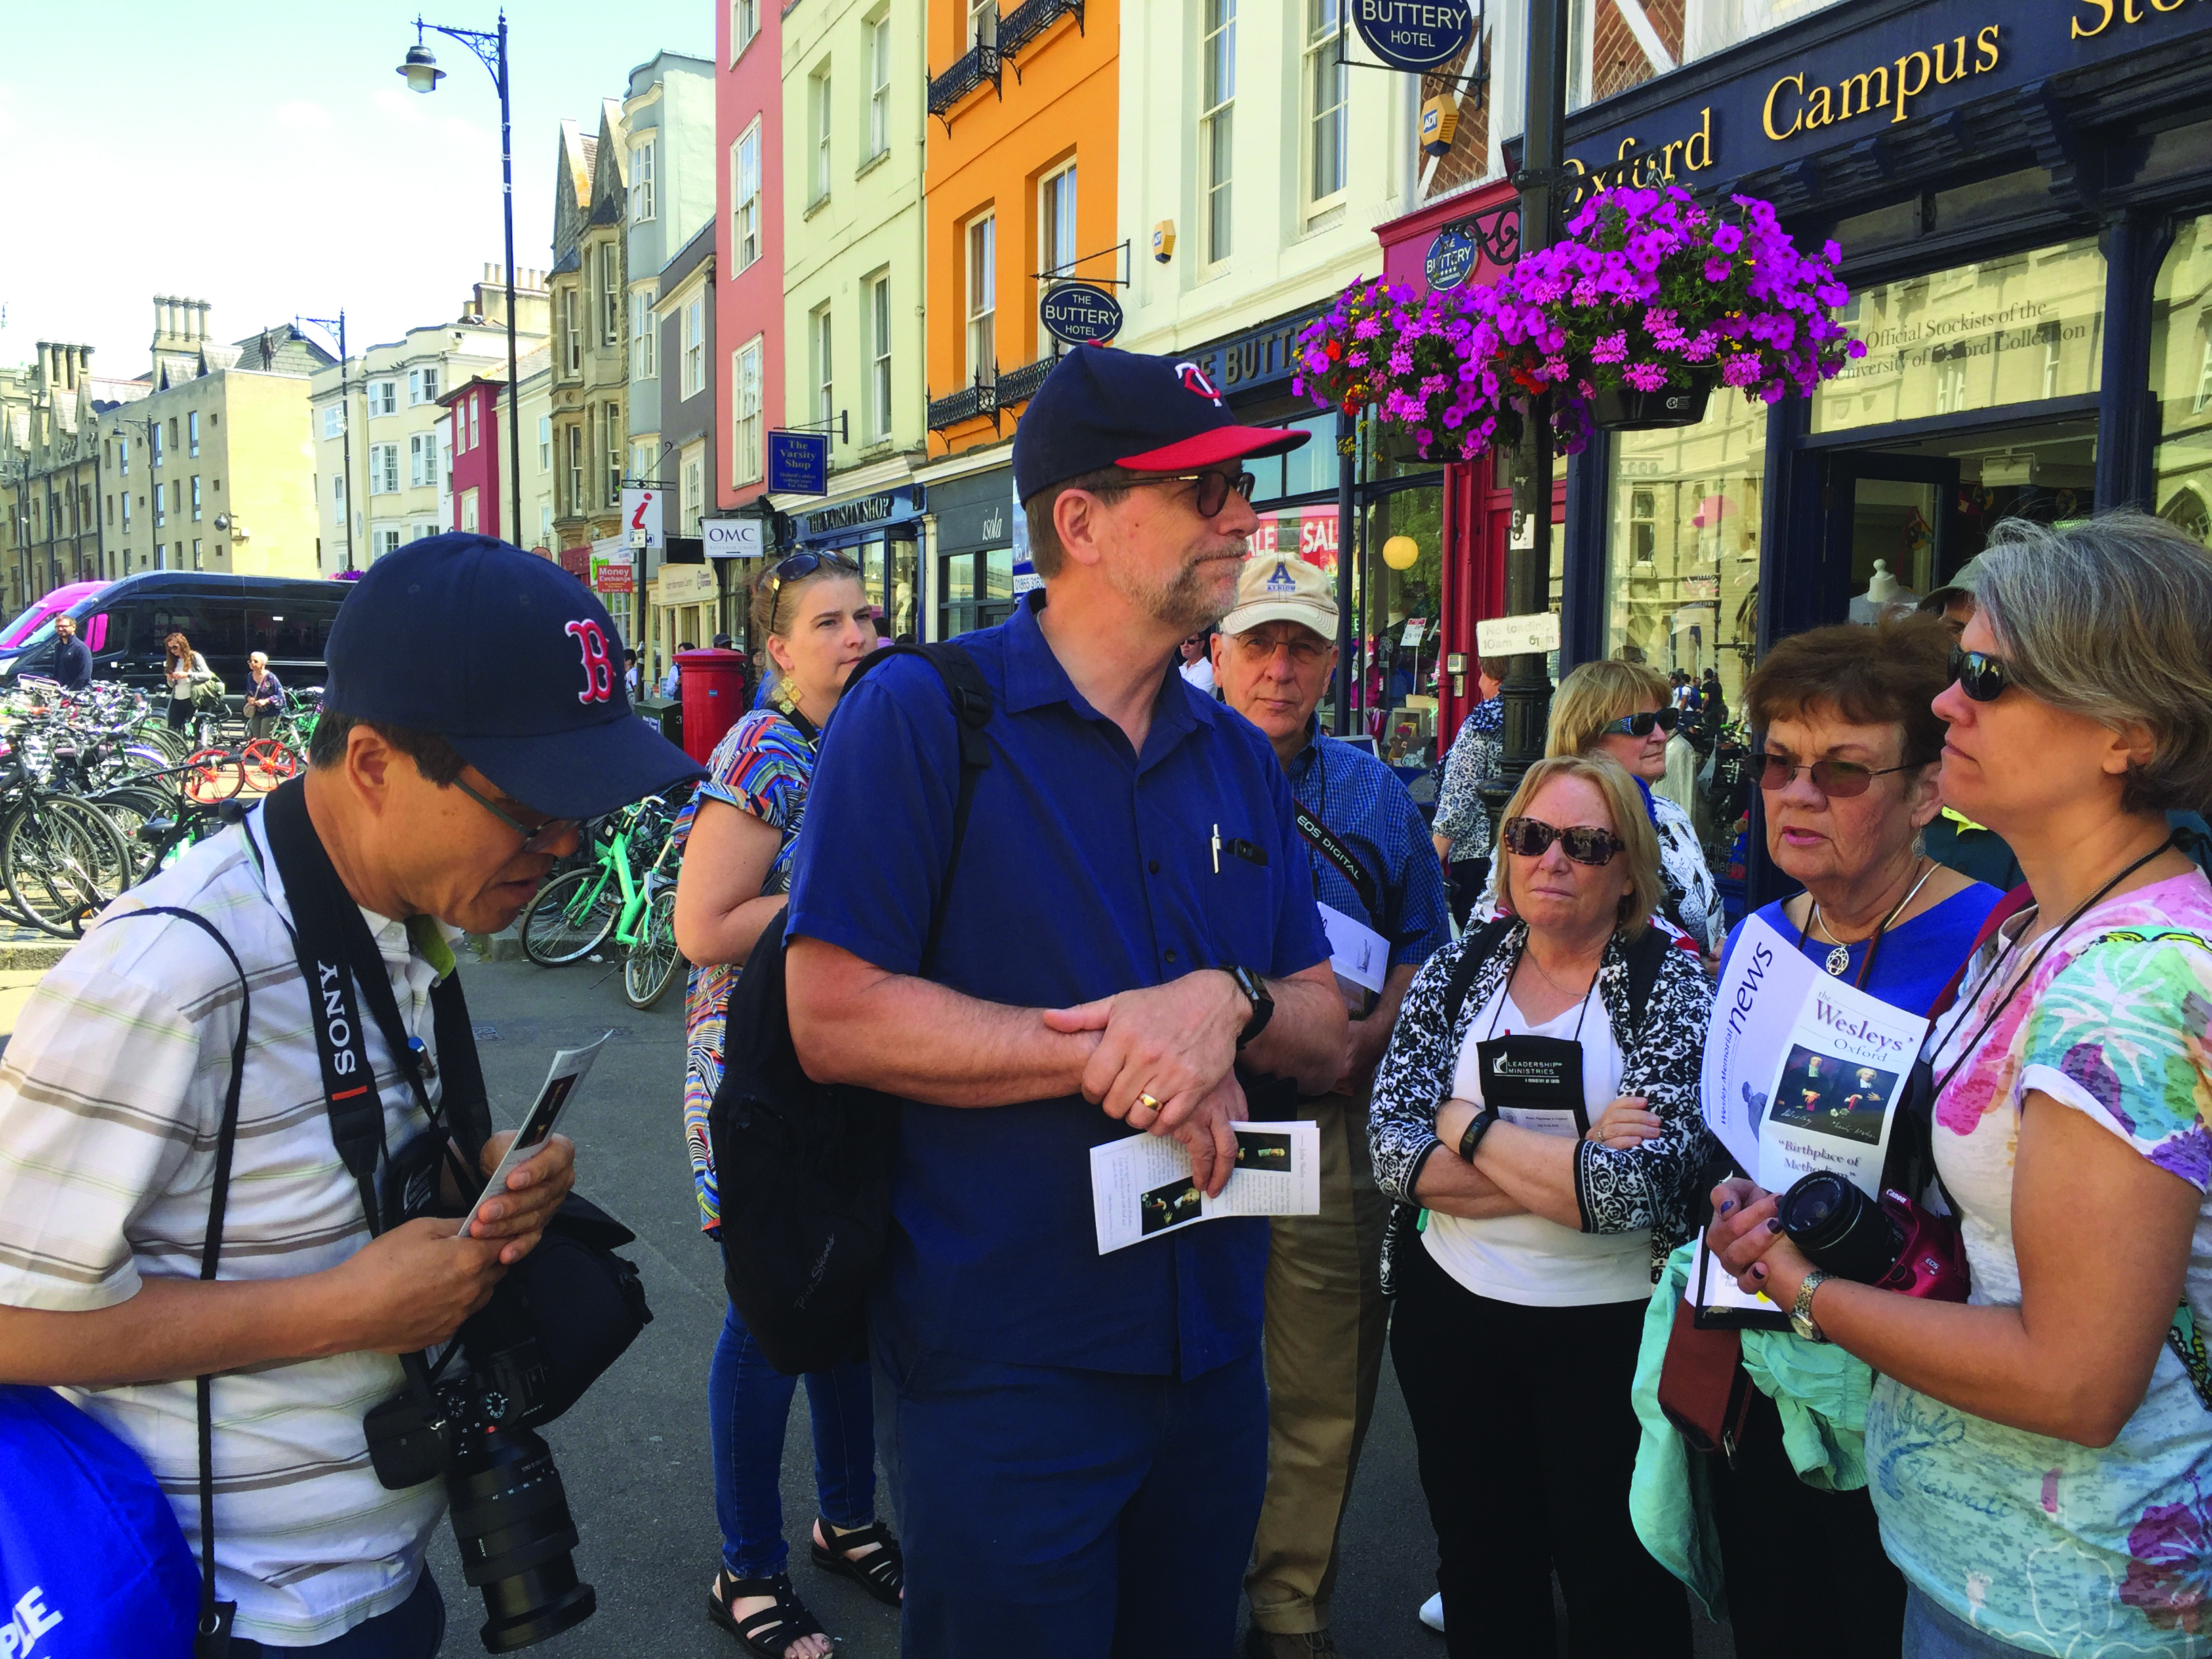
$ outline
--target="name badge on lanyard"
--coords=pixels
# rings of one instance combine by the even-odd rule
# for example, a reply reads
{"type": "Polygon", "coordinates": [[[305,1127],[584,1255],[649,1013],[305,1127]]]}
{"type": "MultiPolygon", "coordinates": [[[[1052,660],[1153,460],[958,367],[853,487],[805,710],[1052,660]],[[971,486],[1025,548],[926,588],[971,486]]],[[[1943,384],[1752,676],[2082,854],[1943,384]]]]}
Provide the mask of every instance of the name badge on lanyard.
{"type": "Polygon", "coordinates": [[[1587,1134],[1589,1124],[1583,1090],[1583,1052],[1578,1037],[1595,988],[1595,978],[1583,1000],[1573,1036],[1566,1039],[1527,1033],[1497,1034],[1496,1026],[1509,1000],[1518,955],[1501,988],[1489,1036],[1477,1043],[1478,1073],[1485,1105],[1506,1122],[1556,1137],[1578,1139],[1587,1134]]]}

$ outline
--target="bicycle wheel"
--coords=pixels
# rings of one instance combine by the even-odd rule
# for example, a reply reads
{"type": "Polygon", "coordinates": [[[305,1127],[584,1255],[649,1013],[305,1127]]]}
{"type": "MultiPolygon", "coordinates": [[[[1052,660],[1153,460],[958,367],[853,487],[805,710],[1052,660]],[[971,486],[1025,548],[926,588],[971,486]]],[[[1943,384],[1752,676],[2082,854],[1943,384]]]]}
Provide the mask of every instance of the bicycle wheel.
{"type": "Polygon", "coordinates": [[[89,799],[123,839],[131,854],[135,882],[150,872],[157,851],[143,833],[149,822],[173,819],[177,809],[173,799],[151,788],[127,786],[105,791],[89,799]]]}
{"type": "Polygon", "coordinates": [[[252,793],[266,793],[295,775],[298,768],[298,756],[275,738],[262,738],[247,742],[240,755],[240,767],[244,787],[252,793]]]}
{"type": "Polygon", "coordinates": [[[220,748],[203,748],[188,756],[178,780],[182,795],[195,805],[211,805],[236,796],[244,786],[244,772],[235,754],[220,748]]]}
{"type": "Polygon", "coordinates": [[[63,938],[76,938],[127,884],[131,872],[128,852],[113,827],[88,803],[47,796],[20,806],[0,831],[0,874],[16,908],[42,930],[63,938]]]}
{"type": "Polygon", "coordinates": [[[530,960],[548,967],[580,960],[598,947],[613,929],[619,907],[613,884],[602,866],[594,865],[558,875],[538,891],[522,914],[518,928],[524,951],[530,960]]]}
{"type": "Polygon", "coordinates": [[[624,994],[630,1006],[643,1011],[654,1006],[675,975],[682,958],[673,934],[674,889],[669,886],[656,893],[648,906],[639,944],[632,947],[624,969],[624,994]]]}

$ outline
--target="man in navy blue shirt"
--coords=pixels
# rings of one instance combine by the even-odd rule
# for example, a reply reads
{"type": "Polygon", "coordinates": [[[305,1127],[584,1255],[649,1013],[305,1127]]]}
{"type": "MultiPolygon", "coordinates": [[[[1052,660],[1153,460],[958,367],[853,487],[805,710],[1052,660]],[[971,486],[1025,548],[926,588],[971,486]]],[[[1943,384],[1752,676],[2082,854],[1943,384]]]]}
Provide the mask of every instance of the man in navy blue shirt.
{"type": "Polygon", "coordinates": [[[1319,1093],[1344,1070],[1348,1037],[1283,769],[1259,733],[1175,672],[1176,644],[1227,611],[1255,518],[1243,459],[1293,448],[1304,434],[1238,427],[1197,365],[1082,346],[1062,361],[1026,408],[1013,464],[1042,586],[1004,623],[963,640],[994,696],[988,749],[957,868],[948,871],[959,750],[950,699],[926,663],[891,660],[842,702],[811,782],[787,922],[790,1025],[809,1075],[901,1097],[891,1266],[872,1316],[872,1344],[889,1389],[907,1567],[902,1652],[909,1659],[1024,1653],[1071,1659],[1220,1659],[1234,1641],[1237,1596],[1265,1486],[1267,1419],[1260,1352],[1267,1223],[1213,1218],[1102,1255],[1092,1218],[1090,1149],[1135,1131],[1172,1136],[1191,1152],[1194,1185],[1218,1193],[1236,1155],[1227,1125],[1247,1112],[1238,1073],[1319,1093]],[[923,942],[939,890],[950,893],[939,947],[925,969],[923,942]]]}
{"type": "Polygon", "coordinates": [[[1315,899],[1336,913],[1344,991],[1354,1012],[1345,1072],[1327,1095],[1300,1108],[1321,1126],[1321,1212],[1272,1219],[1265,1342],[1271,1423],[1269,1479],[1248,1586],[1253,1620],[1246,1649],[1250,1659],[1306,1659],[1337,1652],[1328,1634],[1340,1525],[1378,1385],[1389,1316],[1380,1282],[1381,1249],[1391,1206],[1373,1181],[1366,1133],[1370,1082],[1415,972],[1451,935],[1443,871],[1419,812],[1400,779],[1374,754],[1320,732],[1315,714],[1334,667],[1339,610],[1326,574],[1296,556],[1261,556],[1246,562],[1234,608],[1213,644],[1216,679],[1226,704],[1251,720],[1269,742],[1291,784],[1315,899]]]}
{"type": "Polygon", "coordinates": [[[87,689],[93,680],[93,665],[90,651],[77,636],[75,619],[65,613],[56,618],[57,643],[54,664],[54,678],[65,689],[75,690],[87,689]]]}

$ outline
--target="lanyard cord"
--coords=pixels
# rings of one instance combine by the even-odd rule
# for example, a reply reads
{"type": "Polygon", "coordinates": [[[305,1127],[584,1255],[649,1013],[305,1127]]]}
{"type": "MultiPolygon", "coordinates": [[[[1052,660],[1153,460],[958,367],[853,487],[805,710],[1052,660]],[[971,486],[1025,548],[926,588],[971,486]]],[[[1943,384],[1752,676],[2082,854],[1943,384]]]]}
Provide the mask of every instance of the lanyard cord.
{"type": "MultiPolygon", "coordinates": [[[[1529,933],[1525,930],[1520,945],[1516,947],[1513,962],[1502,984],[1490,1028],[1484,1041],[1494,1039],[1498,1023],[1510,996],[1513,979],[1526,951],[1529,933]]],[[[1605,955],[1610,949],[1613,935],[1609,933],[1607,946],[1601,952],[1598,969],[1593,974],[1590,983],[1578,1001],[1578,1018],[1571,1041],[1578,1044],[1590,999],[1602,974],[1605,955]]]]}
{"type": "MultiPolygon", "coordinates": [[[[1996,1008],[1965,1046],[1933,1091],[1930,1099],[1939,1098],[2025,984],[2028,982],[2051,950],[2091,909],[2123,881],[2172,848],[2177,839],[2171,833],[2161,843],[2115,874],[2050,933],[2025,969],[2012,981],[1996,1008]]],[[[1963,1006],[1970,1009],[1987,991],[2020,941],[2017,937],[2000,952],[1972,995],[1963,1000],[1963,1006]]]]}

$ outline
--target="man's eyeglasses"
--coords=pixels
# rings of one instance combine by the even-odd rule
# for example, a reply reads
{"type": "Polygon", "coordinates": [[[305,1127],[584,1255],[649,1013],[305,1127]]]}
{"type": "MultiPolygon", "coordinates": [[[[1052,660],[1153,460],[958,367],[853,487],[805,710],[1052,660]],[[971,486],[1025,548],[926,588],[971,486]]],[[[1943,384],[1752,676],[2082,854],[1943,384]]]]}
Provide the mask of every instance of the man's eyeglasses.
{"type": "Polygon", "coordinates": [[[1232,636],[1233,644],[1242,656],[1257,664],[1272,660],[1279,650],[1287,650],[1293,664],[1300,667],[1310,667],[1319,662],[1333,647],[1329,643],[1310,635],[1271,637],[1255,631],[1232,636]]]}
{"type": "Polygon", "coordinates": [[[1679,710],[1670,706],[1656,711],[1644,711],[1620,717],[1601,728],[1601,735],[1619,734],[1646,738],[1656,729],[1671,733],[1676,729],[1680,717],[1679,710]]]}
{"type": "Polygon", "coordinates": [[[1200,517],[1212,518],[1225,507],[1231,491],[1249,502],[1256,486],[1256,477],[1247,470],[1231,473],[1218,469],[1207,469],[1188,473],[1141,477],[1128,481],[1129,488],[1189,482],[1195,483],[1194,507],[1200,517]]]}
{"type": "Polygon", "coordinates": [[[784,583],[801,580],[824,568],[843,574],[859,574],[859,567],[836,553],[808,550],[788,556],[772,568],[763,586],[772,598],[784,583]]]}
{"type": "Polygon", "coordinates": [[[1611,830],[1595,826],[1579,825],[1563,828],[1524,815],[1504,821],[1499,837],[1508,851],[1522,857],[1540,857],[1556,841],[1568,859],[1585,866],[1602,866],[1626,848],[1626,842],[1611,830]]]}
{"type": "Polygon", "coordinates": [[[1989,653],[1954,647],[1949,656],[1949,673],[1968,698],[1982,704],[1997,701],[2011,684],[2009,665],[2003,659],[1989,653]]]}
{"type": "Polygon", "coordinates": [[[1865,794],[1875,777],[1918,769],[1914,763],[1883,769],[1873,769],[1849,761],[1826,759],[1808,763],[1802,763],[1785,751],[1765,751],[1751,754],[1749,760],[1761,790],[1772,793],[1787,787],[1800,771],[1808,775],[1814,788],[1830,799],[1849,799],[1865,794]]]}
{"type": "Polygon", "coordinates": [[[520,822],[458,777],[453,780],[454,786],[495,817],[524,837],[520,853],[541,853],[576,830],[580,821],[562,818],[547,819],[533,829],[520,822]]]}

